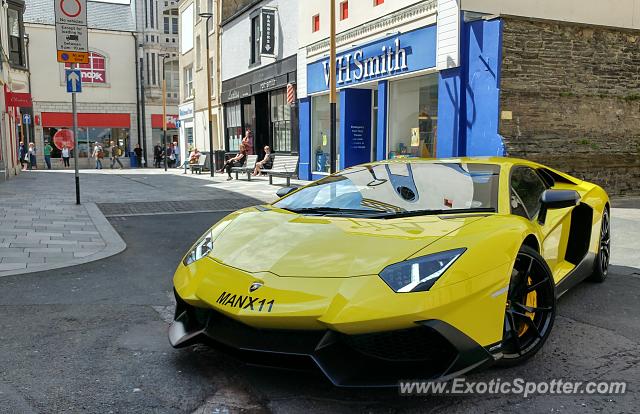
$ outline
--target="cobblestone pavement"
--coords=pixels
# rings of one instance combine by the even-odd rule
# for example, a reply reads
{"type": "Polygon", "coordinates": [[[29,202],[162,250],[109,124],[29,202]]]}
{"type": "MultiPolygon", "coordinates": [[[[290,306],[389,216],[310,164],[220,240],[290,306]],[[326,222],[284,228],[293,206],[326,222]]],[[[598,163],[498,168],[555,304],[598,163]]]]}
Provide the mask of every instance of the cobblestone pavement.
{"type": "Polygon", "coordinates": [[[0,276],[59,268],[101,259],[122,251],[126,245],[105,218],[157,213],[161,214],[200,211],[231,211],[249,205],[273,200],[278,186],[270,186],[263,180],[249,183],[243,180],[227,182],[225,177],[218,175],[213,179],[207,175],[184,175],[180,171],[146,170],[125,170],[81,171],[81,206],[75,205],[74,175],[72,171],[40,171],[26,172],[0,185],[0,276]]]}

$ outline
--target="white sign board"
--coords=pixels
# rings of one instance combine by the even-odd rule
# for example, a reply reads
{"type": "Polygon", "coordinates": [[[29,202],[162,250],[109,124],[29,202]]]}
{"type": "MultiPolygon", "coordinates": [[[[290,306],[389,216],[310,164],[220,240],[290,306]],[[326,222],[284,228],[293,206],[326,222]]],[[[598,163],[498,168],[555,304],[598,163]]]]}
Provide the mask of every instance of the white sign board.
{"type": "Polygon", "coordinates": [[[87,0],[54,0],[55,14],[55,18],[56,24],[70,24],[74,25],[87,26],[87,12],[86,8],[87,4],[87,0]]]}
{"type": "Polygon", "coordinates": [[[56,24],[56,33],[57,49],[61,51],[78,52],[88,52],[88,34],[87,27],[83,26],[63,24],[56,24]]]}

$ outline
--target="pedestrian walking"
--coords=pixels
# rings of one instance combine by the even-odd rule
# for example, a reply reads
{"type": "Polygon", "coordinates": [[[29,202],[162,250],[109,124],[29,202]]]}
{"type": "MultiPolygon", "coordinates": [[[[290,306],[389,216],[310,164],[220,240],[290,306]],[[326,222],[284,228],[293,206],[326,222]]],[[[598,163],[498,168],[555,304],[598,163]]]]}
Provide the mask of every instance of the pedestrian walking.
{"type": "Polygon", "coordinates": [[[102,164],[102,160],[104,157],[104,151],[102,147],[99,143],[100,142],[95,142],[94,149],[92,155],[93,159],[94,157],[96,161],[96,169],[101,169],[103,168],[102,164]]]}
{"type": "Polygon", "coordinates": [[[168,168],[173,168],[173,166],[175,162],[175,153],[174,155],[173,150],[174,148],[173,143],[170,143],[167,149],[167,164],[168,168]]]}
{"type": "Polygon", "coordinates": [[[36,152],[36,148],[34,143],[29,143],[28,150],[28,154],[29,170],[36,169],[37,169],[36,152]]]}
{"type": "Polygon", "coordinates": [[[70,166],[69,160],[70,158],[70,150],[66,144],[63,144],[63,148],[61,150],[61,154],[63,161],[64,168],[69,168],[70,166]]]}
{"type": "Polygon", "coordinates": [[[140,169],[142,166],[142,149],[141,149],[139,144],[136,144],[134,150],[135,155],[136,159],[136,164],[140,169]]]}
{"type": "Polygon", "coordinates": [[[175,166],[176,168],[180,168],[181,166],[181,157],[180,149],[178,145],[178,142],[174,142],[174,152],[173,150],[176,159],[175,160],[175,166]]]}
{"type": "Polygon", "coordinates": [[[20,161],[22,171],[24,171],[27,169],[27,165],[28,163],[26,159],[27,157],[27,151],[26,149],[23,141],[20,141],[19,146],[18,153],[18,157],[20,161]]]}
{"type": "Polygon", "coordinates": [[[120,169],[124,169],[123,165],[118,157],[122,156],[123,150],[113,141],[111,141],[111,169],[113,169],[115,164],[118,163],[120,167],[120,169]]]}
{"type": "Polygon", "coordinates": [[[162,159],[162,148],[159,143],[155,145],[154,150],[154,167],[156,168],[160,168],[162,159]]]}
{"type": "Polygon", "coordinates": [[[49,143],[48,141],[45,141],[45,145],[43,149],[43,153],[45,162],[48,170],[51,170],[51,153],[53,149],[53,148],[49,143]]]}

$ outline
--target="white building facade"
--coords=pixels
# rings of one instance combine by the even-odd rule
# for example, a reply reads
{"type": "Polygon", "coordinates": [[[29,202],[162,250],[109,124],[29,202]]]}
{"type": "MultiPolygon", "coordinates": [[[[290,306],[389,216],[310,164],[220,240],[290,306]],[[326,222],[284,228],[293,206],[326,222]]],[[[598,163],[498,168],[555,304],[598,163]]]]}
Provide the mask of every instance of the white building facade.
{"type": "Polygon", "coordinates": [[[221,100],[224,110],[223,148],[228,152],[238,152],[242,137],[251,129],[253,140],[250,151],[262,157],[264,147],[268,145],[275,153],[298,154],[298,107],[296,103],[298,35],[298,9],[305,3],[296,0],[222,1],[221,21],[221,100]]]}

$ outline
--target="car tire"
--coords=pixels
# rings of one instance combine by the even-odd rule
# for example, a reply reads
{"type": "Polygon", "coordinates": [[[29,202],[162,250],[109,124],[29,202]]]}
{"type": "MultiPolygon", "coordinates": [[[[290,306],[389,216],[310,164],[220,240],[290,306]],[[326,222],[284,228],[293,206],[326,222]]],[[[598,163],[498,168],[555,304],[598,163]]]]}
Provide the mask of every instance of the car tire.
{"type": "Polygon", "coordinates": [[[512,271],[505,310],[503,337],[501,348],[502,358],[496,363],[500,366],[515,366],[530,358],[538,352],[549,336],[555,319],[556,309],[555,283],[551,272],[543,257],[533,248],[523,245],[518,252],[512,271]]]}
{"type": "Polygon", "coordinates": [[[608,208],[606,206],[602,216],[598,252],[594,264],[594,269],[588,280],[592,282],[601,283],[607,278],[610,258],[610,213],[608,208]]]}

